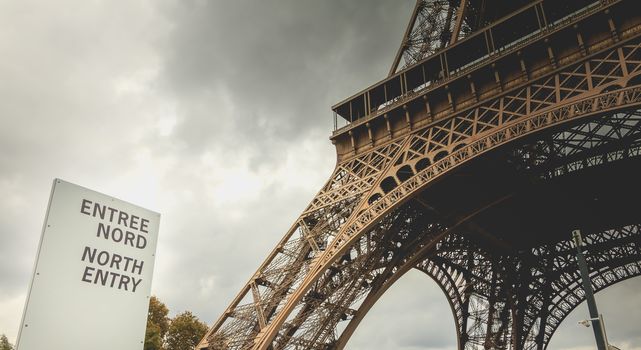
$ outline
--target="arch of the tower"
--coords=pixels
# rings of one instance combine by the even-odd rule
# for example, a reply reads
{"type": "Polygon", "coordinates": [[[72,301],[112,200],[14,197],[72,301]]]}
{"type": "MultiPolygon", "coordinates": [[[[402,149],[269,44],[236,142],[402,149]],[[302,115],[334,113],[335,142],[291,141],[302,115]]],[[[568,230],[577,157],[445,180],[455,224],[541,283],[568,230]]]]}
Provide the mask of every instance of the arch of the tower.
{"type": "MultiPolygon", "coordinates": [[[[392,284],[412,268],[422,271],[436,282],[447,297],[454,318],[459,349],[545,349],[555,331],[564,319],[585,299],[577,266],[573,262],[574,249],[568,240],[535,248],[519,257],[506,258],[500,261],[509,265],[493,269],[489,263],[479,265],[480,261],[491,261],[493,257],[463,236],[452,234],[439,243],[439,250],[414,265],[405,266],[381,288],[371,291],[359,310],[358,316],[351,320],[337,342],[336,348],[343,348],[356,328],[370,309],[392,284]],[[538,263],[527,267],[539,271],[537,276],[514,274],[511,281],[521,281],[521,286],[511,286],[514,297],[526,287],[530,293],[521,297],[526,300],[529,308],[519,309],[506,300],[497,299],[497,293],[492,293],[492,284],[497,289],[496,279],[505,279],[509,272],[508,266],[533,261],[538,263]],[[519,344],[510,344],[515,320],[519,312],[526,321],[519,325],[524,334],[519,344]],[[511,308],[505,319],[500,319],[500,309],[511,308]],[[487,332],[493,327],[499,326],[500,333],[487,332]],[[565,260],[563,265],[557,266],[551,263],[565,260]],[[551,278],[545,276],[544,272],[556,276],[551,278]],[[500,328],[503,324],[510,328],[500,328]]],[[[594,255],[590,258],[592,287],[597,292],[625,280],[641,275],[641,224],[634,224],[610,229],[585,236],[594,255]],[[606,243],[609,249],[602,249],[606,243]]]]}
{"type": "MultiPolygon", "coordinates": [[[[570,230],[578,226],[591,236],[638,225],[638,214],[623,205],[627,199],[636,199],[641,192],[641,184],[636,184],[640,164],[637,158],[641,153],[641,113],[634,108],[641,102],[641,87],[634,82],[624,87],[618,85],[594,96],[516,121],[451,151],[441,158],[430,160],[430,165],[420,171],[413,162],[411,175],[397,175],[407,170],[402,163],[394,173],[397,186],[356,212],[356,221],[349,218],[357,204],[356,199],[341,201],[338,212],[328,209],[315,220],[308,218],[295,225],[300,240],[283,239],[280,254],[267,264],[289,267],[291,272],[281,269],[266,270],[245,294],[265,297],[266,302],[257,307],[253,305],[234,307],[232,327],[243,327],[248,337],[255,337],[273,315],[287,313],[286,317],[270,343],[272,349],[323,349],[342,348],[366,312],[389,286],[408,269],[416,267],[433,274],[445,290],[452,304],[461,348],[544,348],[560,321],[583,299],[574,270],[560,272],[557,289],[535,296],[522,296],[529,302],[536,297],[537,305],[554,305],[545,312],[519,308],[519,294],[499,287],[516,279],[520,269],[509,276],[507,266],[525,266],[536,258],[535,249],[567,242],[570,230]],[[307,227],[355,234],[344,237],[344,244],[309,283],[310,267],[340,243],[341,237],[338,233],[333,240],[318,240],[307,227]],[[495,272],[484,276],[497,276],[490,281],[466,275],[464,269],[438,256],[448,253],[477,258],[467,260],[476,264],[471,270],[485,268],[495,272]],[[307,289],[289,310],[282,300],[307,283],[307,289]],[[481,259],[489,253],[505,255],[503,269],[496,272],[488,264],[502,259],[481,259]],[[452,252],[445,248],[453,242],[471,242],[452,252]],[[476,281],[461,285],[462,281],[476,281]],[[527,225],[519,224],[526,218],[527,225]]],[[[641,258],[638,236],[629,236],[628,245],[617,247],[617,252],[630,253],[628,257],[606,260],[609,271],[627,271],[628,275],[594,276],[605,283],[592,282],[598,290],[636,274],[633,269],[641,258]]],[[[239,340],[235,344],[218,331],[209,335],[209,342],[223,349],[249,349],[253,344],[239,340]]],[[[534,265],[541,276],[549,274],[545,264],[534,265]]],[[[567,266],[572,266],[570,252],[563,258],[567,266]]],[[[379,157],[389,157],[401,151],[391,150],[379,157]]]]}
{"type": "MultiPolygon", "coordinates": [[[[638,274],[641,257],[638,212],[624,205],[641,194],[638,172],[641,160],[641,112],[634,109],[641,94],[635,85],[608,90],[591,99],[589,106],[608,106],[602,101],[629,102],[599,113],[580,113],[576,105],[546,113],[542,128],[504,128],[475,142],[483,147],[475,155],[475,144],[471,143],[434,162],[423,171],[443,176],[429,182],[429,186],[416,187],[396,199],[400,204],[391,206],[354,238],[319,275],[288,315],[270,345],[275,349],[323,349],[342,348],[364,315],[386,289],[410,268],[418,268],[433,276],[442,286],[450,300],[457,324],[460,348],[478,348],[543,349],[564,317],[583,300],[569,239],[571,229],[578,227],[584,230],[589,242],[594,242],[595,255],[589,258],[594,270],[592,282],[596,291],[638,274]],[[499,140],[502,144],[489,146],[488,140],[499,140]],[[512,130],[511,136],[495,136],[512,130]],[[555,112],[560,116],[553,124],[555,112]]],[[[369,205],[373,207],[424,173],[418,172],[403,181],[397,177],[398,186],[369,205]]],[[[336,241],[324,243],[327,250],[336,241]]]]}
{"type": "Polygon", "coordinates": [[[489,348],[544,349],[560,322],[584,299],[569,237],[571,228],[583,228],[593,255],[589,255],[594,289],[599,290],[641,273],[641,223],[634,209],[624,205],[641,194],[641,184],[637,181],[641,150],[641,110],[619,110],[607,114],[586,117],[507,144],[451,173],[443,182],[422,190],[402,205],[387,214],[345,251],[337,262],[321,276],[287,322],[273,344],[275,348],[342,348],[367,312],[387,289],[410,268],[418,268],[432,277],[443,289],[452,307],[461,349],[489,348]],[[499,219],[519,212],[526,214],[511,220],[499,219]],[[540,205],[548,205],[546,210],[535,211],[540,205]],[[531,222],[546,220],[547,224],[536,225],[531,222]],[[451,188],[460,188],[459,192],[451,193],[451,188]],[[494,227],[488,223],[503,221],[494,227]],[[565,198],[570,195],[581,195],[576,198],[565,198]],[[446,188],[450,193],[438,193],[446,188]],[[594,218],[578,220],[585,216],[594,218]]]}
{"type": "MultiPolygon", "coordinates": [[[[355,328],[370,308],[399,277],[412,268],[422,271],[433,279],[441,288],[448,300],[453,312],[460,349],[508,348],[537,349],[545,348],[554,332],[566,316],[585,299],[577,267],[573,262],[574,249],[568,240],[535,248],[518,256],[504,257],[496,267],[488,262],[497,258],[461,235],[453,234],[440,241],[438,251],[430,254],[417,264],[405,266],[381,288],[372,293],[366,301],[367,307],[360,310],[359,319],[354,319],[347,329],[355,328]],[[523,318],[519,327],[524,333],[520,344],[510,344],[515,321],[518,316],[523,318]],[[520,264],[540,273],[533,276],[509,269],[520,264]],[[527,308],[519,310],[517,300],[506,299],[511,293],[513,298],[520,297],[527,300],[527,308]],[[502,288],[499,283],[511,282],[509,291],[502,291],[502,297],[495,291],[502,288]],[[502,325],[508,327],[492,334],[486,330],[502,325]],[[500,309],[510,308],[504,319],[500,318],[500,309]],[[560,266],[552,264],[564,260],[560,266]],[[522,285],[514,285],[517,280],[522,285]]],[[[587,236],[593,255],[590,259],[592,286],[597,292],[624,280],[641,275],[640,249],[641,239],[641,223],[616,227],[600,232],[592,233],[587,236]],[[609,248],[603,250],[606,241],[609,248]]],[[[351,334],[343,333],[339,348],[343,347],[351,334]]]]}
{"type": "MultiPolygon", "coordinates": [[[[635,183],[640,163],[636,158],[641,152],[641,112],[620,110],[603,116],[585,118],[510,144],[477,161],[490,168],[502,169],[475,176],[471,173],[484,171],[472,164],[442,180],[449,194],[439,195],[438,185],[423,191],[381,219],[374,228],[364,234],[348,249],[336,265],[320,278],[306,298],[316,297],[314,308],[302,309],[287,322],[288,330],[279,334],[274,348],[313,348],[325,346],[343,347],[362,318],[382,293],[408,269],[417,267],[434,277],[446,293],[453,307],[461,348],[489,347],[508,348],[544,348],[563,318],[583,299],[569,241],[569,233],[573,226],[583,227],[595,249],[593,284],[598,291],[621,280],[638,275],[641,256],[638,214],[624,205],[640,195],[641,185],[635,183]],[[524,295],[528,303],[554,306],[545,310],[522,310],[513,305],[508,309],[506,301],[489,304],[486,299],[507,293],[499,284],[517,280],[530,282],[522,287],[529,291],[533,285],[554,287],[534,295],[524,295]],[[549,220],[558,228],[524,222],[530,229],[523,229],[517,220],[495,229],[486,229],[488,222],[518,211],[527,212],[531,220],[549,220]],[[492,335],[485,331],[490,316],[503,325],[492,335]],[[497,256],[505,256],[504,265],[498,273],[490,266],[497,256]],[[494,305],[495,310],[476,310],[476,314],[469,309],[470,302],[476,305],[494,305]],[[516,334],[510,323],[513,317],[520,317],[521,334],[516,334]],[[437,197],[470,201],[435,204],[437,197]],[[525,275],[517,269],[508,277],[509,267],[528,267],[525,275]],[[496,177],[496,182],[509,189],[501,190],[487,179],[496,177]],[[545,204],[548,208],[537,214],[532,208],[545,204]],[[564,196],[551,195],[560,189],[569,187],[564,196]],[[339,334],[337,324],[348,321],[346,328],[339,334]],[[553,230],[526,240],[544,228],[553,230]],[[578,220],[578,217],[594,215],[595,220],[578,220]],[[527,190],[515,194],[510,191],[519,186],[527,190]],[[451,188],[460,188],[461,197],[451,192],[451,188]],[[567,194],[581,194],[579,198],[564,198],[567,194]],[[519,174],[518,178],[506,178],[511,172],[519,174]],[[480,184],[482,188],[478,194],[472,188],[480,184]],[[577,206],[572,210],[562,210],[571,205],[577,206]],[[321,342],[310,339],[321,335],[321,342]],[[491,197],[482,198],[484,193],[492,193],[491,197]],[[605,250],[605,236],[610,237],[605,250]],[[507,229],[508,234],[495,234],[507,229]],[[598,202],[583,205],[584,201],[598,202]],[[530,274],[534,268],[538,274],[530,274]]],[[[515,305],[524,300],[511,300],[515,305]]]]}
{"type": "MultiPolygon", "coordinates": [[[[438,252],[456,237],[495,255],[507,256],[505,264],[527,265],[519,260],[525,256],[532,263],[532,249],[561,243],[577,225],[589,235],[638,224],[638,214],[623,206],[624,200],[617,195],[636,199],[640,188],[635,182],[638,172],[641,89],[641,43],[638,39],[621,43],[619,48],[594,54],[563,70],[548,75],[427,126],[389,140],[355,156],[341,160],[331,178],[210,331],[201,349],[323,349],[343,347],[362,317],[377,298],[402,272],[431,260],[431,269],[452,280],[443,285],[454,307],[461,347],[478,346],[525,348],[533,341],[544,348],[565,312],[551,310],[547,315],[518,313],[520,300],[506,299],[513,304],[483,302],[481,290],[489,290],[485,295],[504,297],[508,291],[491,283],[505,283],[505,278],[461,287],[457,283],[470,277],[450,266],[438,265],[438,252]],[[489,333],[477,321],[485,313],[495,321],[489,333]],[[491,310],[483,310],[482,305],[493,305],[491,310]]],[[[540,302],[568,310],[567,301],[551,294],[540,302]]],[[[559,295],[581,295],[570,283],[567,287],[558,286],[559,295]]]]}

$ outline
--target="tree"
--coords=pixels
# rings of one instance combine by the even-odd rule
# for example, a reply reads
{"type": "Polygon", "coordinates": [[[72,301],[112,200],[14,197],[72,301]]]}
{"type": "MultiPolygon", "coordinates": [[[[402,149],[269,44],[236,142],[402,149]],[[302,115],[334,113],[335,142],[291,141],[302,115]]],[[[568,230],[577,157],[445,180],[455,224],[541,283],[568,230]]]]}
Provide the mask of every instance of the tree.
{"type": "Polygon", "coordinates": [[[148,320],[145,336],[144,350],[161,350],[162,348],[163,339],[161,335],[161,331],[159,326],[148,320]]]}
{"type": "Polygon", "coordinates": [[[166,350],[190,350],[194,348],[205,334],[208,328],[206,324],[201,321],[189,311],[185,311],[177,316],[172,320],[165,338],[166,350]]]}
{"type": "Polygon", "coordinates": [[[162,350],[163,340],[169,328],[168,308],[157,297],[153,296],[150,299],[145,337],[144,350],[162,350]]]}
{"type": "Polygon", "coordinates": [[[0,337],[0,350],[11,350],[15,349],[13,347],[6,336],[7,335],[2,334],[0,337]]]}
{"type": "Polygon", "coordinates": [[[151,296],[149,308],[148,313],[148,321],[150,321],[157,325],[160,329],[160,334],[163,339],[166,333],[169,328],[169,322],[170,320],[168,316],[169,311],[165,304],[159,300],[156,296],[151,296]]]}

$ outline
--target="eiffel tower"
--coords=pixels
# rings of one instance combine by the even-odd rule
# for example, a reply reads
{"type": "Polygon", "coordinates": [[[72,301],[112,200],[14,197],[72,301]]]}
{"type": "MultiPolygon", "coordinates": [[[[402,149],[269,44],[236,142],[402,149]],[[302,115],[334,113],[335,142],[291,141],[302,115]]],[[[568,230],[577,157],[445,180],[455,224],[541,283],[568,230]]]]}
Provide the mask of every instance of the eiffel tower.
{"type": "Polygon", "coordinates": [[[418,269],[433,279],[447,296],[455,322],[459,349],[545,349],[558,326],[585,298],[571,240],[571,230],[582,229],[592,287],[596,292],[641,273],[641,215],[638,210],[641,191],[641,19],[637,0],[418,0],[388,77],[333,106],[335,129],[330,137],[339,157],[333,174],[196,347],[211,350],[343,349],[365,315],[390,286],[411,269],[418,269]]]}

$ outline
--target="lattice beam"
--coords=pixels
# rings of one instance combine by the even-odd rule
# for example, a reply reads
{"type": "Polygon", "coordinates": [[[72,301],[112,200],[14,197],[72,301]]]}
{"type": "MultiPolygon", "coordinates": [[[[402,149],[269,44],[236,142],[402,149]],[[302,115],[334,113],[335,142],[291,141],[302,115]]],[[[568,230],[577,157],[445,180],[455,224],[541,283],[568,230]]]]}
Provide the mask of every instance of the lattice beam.
{"type": "MultiPolygon", "coordinates": [[[[353,156],[341,156],[334,173],[203,339],[198,349],[315,349],[342,348],[368,308],[406,271],[419,265],[439,282],[450,299],[457,324],[460,348],[486,347],[519,349],[545,346],[566,312],[581,296],[571,271],[552,269],[549,262],[569,258],[558,255],[539,257],[532,250],[515,255],[513,248],[474,223],[474,217],[490,212],[509,196],[497,198],[460,213],[443,213],[421,195],[471,164],[501,152],[510,161],[515,172],[546,182],[596,167],[607,167],[638,156],[641,95],[641,42],[638,25],[620,31],[605,11],[604,19],[610,26],[604,39],[585,41],[577,34],[583,53],[560,57],[548,46],[548,56],[541,66],[529,67],[520,61],[521,73],[507,81],[491,66],[495,83],[491,88],[477,92],[471,79],[469,99],[461,100],[446,85],[442,93],[447,95],[448,107],[432,114],[428,100],[419,110],[405,106],[402,98],[392,104],[403,104],[403,129],[392,128],[386,115],[384,125],[368,125],[369,146],[358,150],[356,135],[350,132],[353,156]],[[563,278],[554,291],[527,299],[516,285],[523,289],[546,284],[554,278],[563,278]],[[372,127],[386,130],[387,141],[374,143],[372,127]],[[471,237],[502,252],[500,256],[488,254],[487,246],[475,244],[471,237]],[[412,114],[427,116],[430,121],[412,125],[412,114]],[[344,332],[338,332],[338,323],[349,322],[344,332]],[[525,310],[520,306],[530,303],[537,308],[525,310]]],[[[410,64],[454,40],[452,32],[466,33],[464,17],[470,1],[419,0],[395,65],[403,58],[410,64]]],[[[631,247],[619,245],[614,252],[605,248],[594,264],[618,263],[628,274],[613,268],[612,273],[595,276],[598,289],[635,274],[631,264],[635,258],[631,247]],[[627,256],[616,261],[614,253],[627,256]]],[[[416,96],[405,90],[406,103],[416,96]]],[[[617,235],[608,236],[615,243],[617,235]]]]}

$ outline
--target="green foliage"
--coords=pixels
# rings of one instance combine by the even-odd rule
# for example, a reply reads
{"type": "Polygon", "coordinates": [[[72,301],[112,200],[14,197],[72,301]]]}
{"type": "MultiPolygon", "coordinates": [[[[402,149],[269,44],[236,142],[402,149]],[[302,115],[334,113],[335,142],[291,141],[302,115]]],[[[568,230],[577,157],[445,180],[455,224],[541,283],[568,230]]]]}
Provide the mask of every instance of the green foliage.
{"type": "Polygon", "coordinates": [[[165,342],[166,346],[166,350],[191,350],[196,346],[207,330],[207,325],[202,322],[188,310],[176,316],[172,321],[167,332],[165,342]]]}
{"type": "MultiPolygon", "coordinates": [[[[150,300],[144,346],[144,350],[191,350],[196,346],[207,330],[207,325],[201,321],[188,310],[170,320],[168,316],[169,309],[161,301],[153,295],[150,300]]],[[[0,350],[6,350],[1,348],[0,350]]]]}
{"type": "Polygon", "coordinates": [[[153,296],[150,299],[146,329],[144,346],[144,350],[163,350],[163,340],[169,327],[168,309],[165,304],[160,301],[157,297],[153,296]]]}
{"type": "Polygon", "coordinates": [[[145,337],[144,350],[162,350],[162,345],[163,339],[161,335],[161,330],[159,326],[152,322],[148,320],[146,330],[145,337]]]}
{"type": "Polygon", "coordinates": [[[12,350],[14,349],[12,345],[9,341],[7,337],[3,334],[0,337],[0,350],[12,350]]]}
{"type": "Polygon", "coordinates": [[[148,313],[148,322],[151,322],[159,327],[161,339],[162,337],[163,339],[166,333],[169,328],[169,322],[168,313],[169,311],[165,304],[160,301],[155,295],[150,298],[150,303],[148,313]]]}

